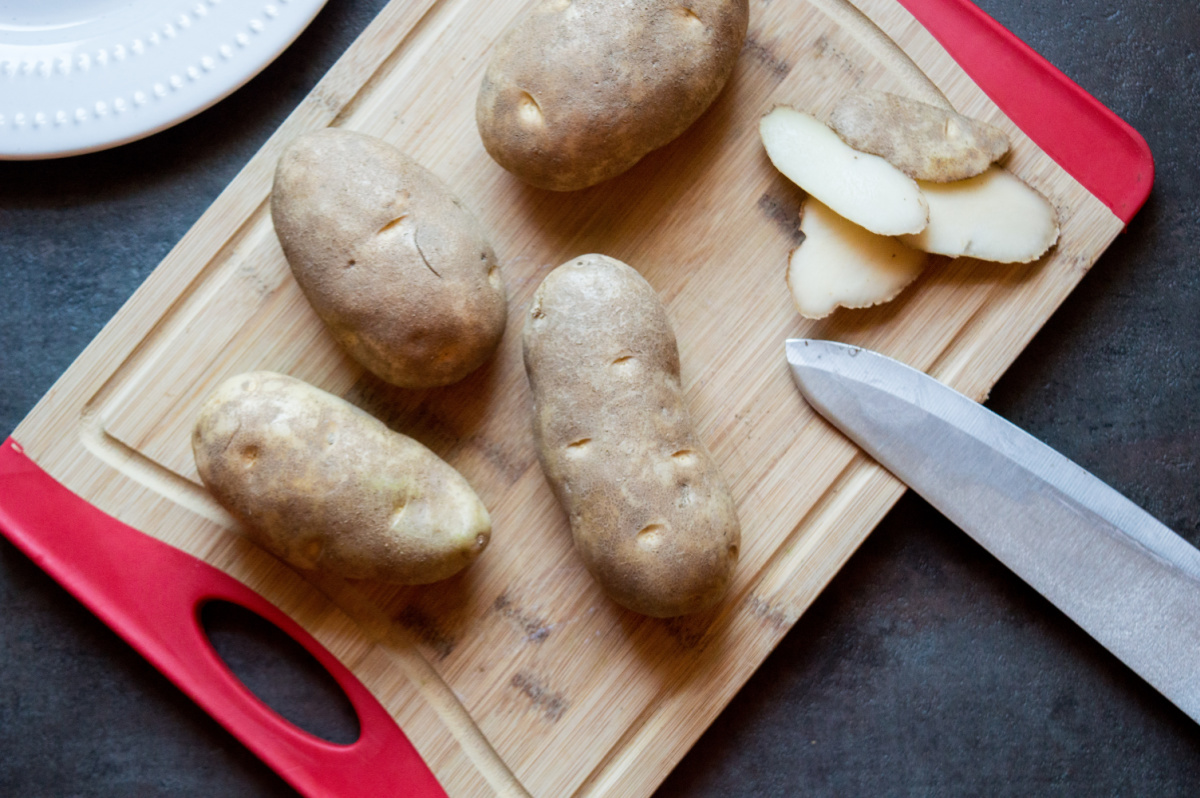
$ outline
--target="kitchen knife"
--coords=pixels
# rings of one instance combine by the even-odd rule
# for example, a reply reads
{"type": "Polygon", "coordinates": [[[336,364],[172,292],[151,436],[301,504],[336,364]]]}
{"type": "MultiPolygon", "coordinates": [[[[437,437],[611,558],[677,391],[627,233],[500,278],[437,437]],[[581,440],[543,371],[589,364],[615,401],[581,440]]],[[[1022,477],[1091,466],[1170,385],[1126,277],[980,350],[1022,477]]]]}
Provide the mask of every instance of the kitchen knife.
{"type": "Polygon", "coordinates": [[[835,342],[797,339],[786,341],[786,355],[796,381],[807,402],[882,465],[933,505],[1198,723],[1200,720],[1200,551],[1084,469],[984,407],[917,370],[875,352],[835,342]]]}

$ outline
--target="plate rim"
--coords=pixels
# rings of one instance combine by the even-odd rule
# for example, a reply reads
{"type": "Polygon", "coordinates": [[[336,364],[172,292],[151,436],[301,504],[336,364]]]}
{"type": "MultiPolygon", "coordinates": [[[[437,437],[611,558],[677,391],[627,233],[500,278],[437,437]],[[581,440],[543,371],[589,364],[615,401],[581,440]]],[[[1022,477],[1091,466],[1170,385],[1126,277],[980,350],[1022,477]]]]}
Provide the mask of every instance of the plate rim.
{"type": "Polygon", "coordinates": [[[28,46],[28,52],[11,37],[0,45],[0,97],[5,83],[36,80],[59,108],[49,112],[16,107],[0,108],[0,161],[50,160],[103,151],[146,138],[196,116],[237,91],[279,57],[312,22],[329,0],[261,0],[252,4],[221,0],[184,0],[166,5],[143,0],[144,14],[133,15],[123,25],[90,35],[86,26],[73,26],[62,42],[39,41],[28,46]],[[192,30],[200,31],[185,49],[174,46],[192,30]],[[151,56],[151,65],[141,69],[134,60],[151,56]],[[81,84],[100,99],[82,99],[81,84]],[[201,44],[210,54],[196,60],[195,52],[201,44]],[[196,24],[217,21],[218,26],[196,24]],[[41,128],[50,135],[38,137],[41,128]]]}

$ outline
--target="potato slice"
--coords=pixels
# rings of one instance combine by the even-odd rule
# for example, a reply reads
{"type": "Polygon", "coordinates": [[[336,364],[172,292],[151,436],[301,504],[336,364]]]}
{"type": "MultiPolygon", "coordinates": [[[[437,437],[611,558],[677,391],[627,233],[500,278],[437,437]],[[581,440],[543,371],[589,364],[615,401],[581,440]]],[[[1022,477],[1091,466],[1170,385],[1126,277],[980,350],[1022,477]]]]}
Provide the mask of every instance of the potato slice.
{"type": "Polygon", "coordinates": [[[928,222],[928,206],[916,182],[876,155],[856,151],[840,139],[829,127],[810,115],[785,106],[778,106],[760,120],[760,134],[770,160],[787,177],[838,214],[874,233],[888,235],[920,232],[928,222]]]}
{"type": "Polygon", "coordinates": [[[918,180],[944,182],[966,179],[980,174],[1009,151],[1010,141],[1002,129],[946,109],[908,98],[880,91],[862,91],[843,98],[834,109],[830,119],[831,128],[852,148],[882,157],[905,174],[918,180]]]}
{"type": "Polygon", "coordinates": [[[880,236],[848,221],[811,196],[802,203],[800,228],[806,239],[790,254],[787,283],[798,311],[804,317],[814,319],[824,318],[838,307],[865,308],[891,300],[920,274],[928,260],[926,253],[910,248],[894,237],[880,236]]]}
{"type": "Polygon", "coordinates": [[[918,234],[902,236],[903,242],[923,251],[955,257],[964,256],[1001,263],[1028,263],[1040,257],[1058,240],[1059,231],[1056,210],[1045,197],[1010,172],[993,165],[980,176],[952,183],[921,183],[921,189],[930,204],[930,221],[928,227],[918,234]]]}

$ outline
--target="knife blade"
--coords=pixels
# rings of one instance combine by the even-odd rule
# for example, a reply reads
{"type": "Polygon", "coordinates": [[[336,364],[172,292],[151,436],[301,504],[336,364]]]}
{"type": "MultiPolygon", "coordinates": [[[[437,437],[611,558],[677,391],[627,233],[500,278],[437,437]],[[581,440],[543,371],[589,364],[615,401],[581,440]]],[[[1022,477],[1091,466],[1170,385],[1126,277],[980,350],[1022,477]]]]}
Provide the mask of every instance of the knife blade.
{"type": "Polygon", "coordinates": [[[830,341],[793,339],[786,342],[786,356],[799,389],[809,404],[866,452],[946,516],[1194,720],[1200,723],[1200,551],[1091,473],[986,408],[919,371],[876,352],[830,341]]]}

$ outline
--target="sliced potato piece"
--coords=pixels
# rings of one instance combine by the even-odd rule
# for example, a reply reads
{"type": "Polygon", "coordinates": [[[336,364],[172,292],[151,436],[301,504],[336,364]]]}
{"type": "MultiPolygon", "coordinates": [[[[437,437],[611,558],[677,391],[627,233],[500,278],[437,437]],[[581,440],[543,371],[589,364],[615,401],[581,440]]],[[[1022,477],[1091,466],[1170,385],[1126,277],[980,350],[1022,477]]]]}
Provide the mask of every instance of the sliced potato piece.
{"type": "Polygon", "coordinates": [[[880,91],[862,91],[844,97],[834,109],[830,119],[831,128],[852,148],[880,156],[911,178],[933,182],[947,182],[965,179],[980,174],[1009,150],[1010,141],[1002,129],[946,109],[908,98],[880,91]]]}
{"type": "Polygon", "coordinates": [[[995,165],[977,177],[946,184],[922,182],[920,186],[930,205],[930,223],[920,234],[901,236],[904,242],[923,251],[955,257],[963,256],[1003,263],[1028,263],[1040,257],[1057,241],[1059,233],[1056,210],[1045,197],[1011,173],[995,165]]]}
{"type": "Polygon", "coordinates": [[[856,151],[844,142],[826,125],[810,115],[785,106],[778,106],[760,120],[760,134],[770,160],[787,177],[834,211],[858,225],[882,236],[921,232],[928,220],[928,206],[916,182],[878,156],[856,151]]]}
{"type": "Polygon", "coordinates": [[[802,316],[812,319],[824,318],[838,307],[863,308],[890,301],[918,276],[928,260],[928,254],[908,247],[893,237],[877,235],[848,221],[812,197],[807,197],[802,205],[800,228],[806,238],[790,255],[787,282],[797,309],[802,316]]]}

